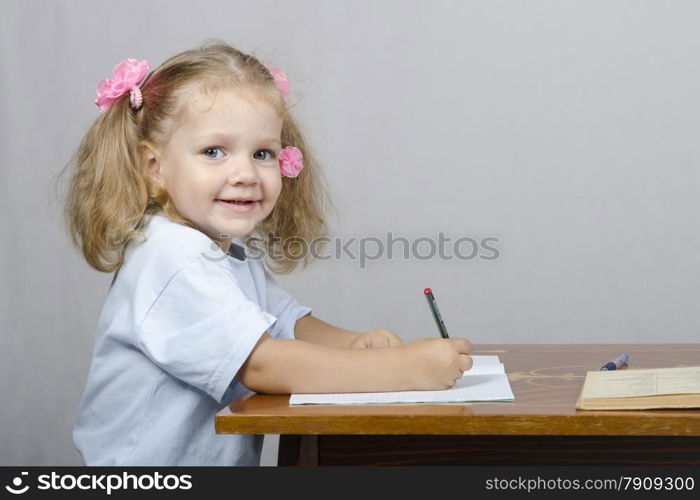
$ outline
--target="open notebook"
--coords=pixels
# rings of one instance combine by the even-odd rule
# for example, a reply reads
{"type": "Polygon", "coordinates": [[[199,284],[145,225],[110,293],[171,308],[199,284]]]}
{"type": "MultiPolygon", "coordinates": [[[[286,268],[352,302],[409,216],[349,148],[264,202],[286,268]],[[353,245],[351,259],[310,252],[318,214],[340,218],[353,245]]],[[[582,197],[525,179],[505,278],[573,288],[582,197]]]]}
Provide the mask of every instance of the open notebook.
{"type": "Polygon", "coordinates": [[[320,404],[380,404],[403,403],[439,403],[485,401],[513,401],[514,397],[502,363],[497,356],[472,356],[473,365],[454,386],[446,390],[430,391],[411,391],[389,392],[358,393],[320,394],[291,394],[289,405],[320,404]]]}

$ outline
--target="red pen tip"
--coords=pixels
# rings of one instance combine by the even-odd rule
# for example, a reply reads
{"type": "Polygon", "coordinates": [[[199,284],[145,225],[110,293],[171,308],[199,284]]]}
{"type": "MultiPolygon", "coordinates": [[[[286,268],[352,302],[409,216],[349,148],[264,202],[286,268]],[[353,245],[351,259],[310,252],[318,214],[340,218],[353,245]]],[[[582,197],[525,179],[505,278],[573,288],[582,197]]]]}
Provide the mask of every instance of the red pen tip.
{"type": "Polygon", "coordinates": [[[427,295],[432,293],[432,292],[431,288],[425,288],[423,293],[427,295]]]}

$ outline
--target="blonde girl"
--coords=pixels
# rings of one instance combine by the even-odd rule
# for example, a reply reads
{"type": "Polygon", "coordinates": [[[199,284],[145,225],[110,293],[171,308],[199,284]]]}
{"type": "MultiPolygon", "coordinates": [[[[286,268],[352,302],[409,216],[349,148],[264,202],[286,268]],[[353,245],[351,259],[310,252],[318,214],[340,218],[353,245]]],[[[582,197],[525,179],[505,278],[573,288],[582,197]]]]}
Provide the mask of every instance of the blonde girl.
{"type": "Polygon", "coordinates": [[[326,198],[319,167],[288,107],[289,84],[284,72],[218,41],[174,56],[152,71],[145,60],[128,59],[114,67],[113,78],[100,81],[96,103],[102,112],[84,136],[74,160],[65,211],[70,234],[89,264],[101,272],[116,272],[100,315],[92,363],[73,431],[75,444],[87,465],[258,465],[263,436],[214,434],[214,414],[247,392],[290,393],[440,389],[450,387],[471,365],[469,342],[463,339],[421,339],[404,345],[396,334],[384,329],[354,332],[330,325],[312,315],[310,308],[299,304],[275,282],[271,272],[288,272],[309,262],[307,257],[298,258],[304,243],[324,235],[326,198]],[[262,245],[265,261],[246,255],[246,240],[255,237],[262,245]]]}

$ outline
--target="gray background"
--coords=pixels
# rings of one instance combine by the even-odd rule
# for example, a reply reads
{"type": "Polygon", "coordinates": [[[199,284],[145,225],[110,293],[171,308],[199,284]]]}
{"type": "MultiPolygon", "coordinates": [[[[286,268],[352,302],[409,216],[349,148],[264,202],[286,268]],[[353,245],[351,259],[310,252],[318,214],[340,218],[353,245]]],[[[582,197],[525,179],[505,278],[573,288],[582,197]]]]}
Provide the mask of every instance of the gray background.
{"type": "MultiPolygon", "coordinates": [[[[286,70],[293,86],[296,112],[321,158],[340,215],[332,233],[346,241],[352,237],[437,237],[440,230],[450,237],[497,237],[498,260],[379,259],[365,266],[347,257],[317,263],[304,272],[279,279],[288,290],[323,319],[350,329],[390,328],[407,340],[438,335],[421,292],[426,285],[433,287],[450,333],[480,343],[696,342],[700,319],[696,307],[700,283],[699,170],[700,6],[693,1],[386,1],[119,1],[5,1],[0,4],[1,72],[0,112],[2,279],[0,290],[0,465],[79,465],[70,430],[90,362],[95,324],[112,276],[91,270],[67,241],[52,188],[55,176],[69,159],[86,128],[100,113],[93,103],[96,83],[125,57],[146,58],[156,66],[168,56],[217,37],[286,70]]],[[[274,463],[274,439],[269,439],[262,463],[274,463]]]]}

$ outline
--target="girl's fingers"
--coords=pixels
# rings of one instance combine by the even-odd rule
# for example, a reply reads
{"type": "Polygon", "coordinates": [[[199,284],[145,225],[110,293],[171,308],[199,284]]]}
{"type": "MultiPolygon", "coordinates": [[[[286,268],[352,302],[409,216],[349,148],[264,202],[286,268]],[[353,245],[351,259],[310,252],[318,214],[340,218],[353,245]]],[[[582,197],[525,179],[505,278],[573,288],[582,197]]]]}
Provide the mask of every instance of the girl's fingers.
{"type": "Polygon", "coordinates": [[[373,347],[385,347],[389,346],[389,341],[386,337],[382,336],[378,336],[373,338],[372,343],[373,347]]]}
{"type": "Polygon", "coordinates": [[[452,338],[448,340],[452,345],[452,346],[456,348],[460,354],[470,354],[472,347],[471,343],[467,340],[462,338],[452,338]]]}
{"type": "Polygon", "coordinates": [[[401,340],[398,336],[394,335],[393,335],[389,337],[389,345],[392,346],[398,346],[402,344],[401,340]]]}
{"type": "Polygon", "coordinates": [[[467,355],[461,354],[459,356],[459,363],[460,371],[465,372],[469,370],[472,366],[473,365],[473,361],[471,357],[467,355]]]}

